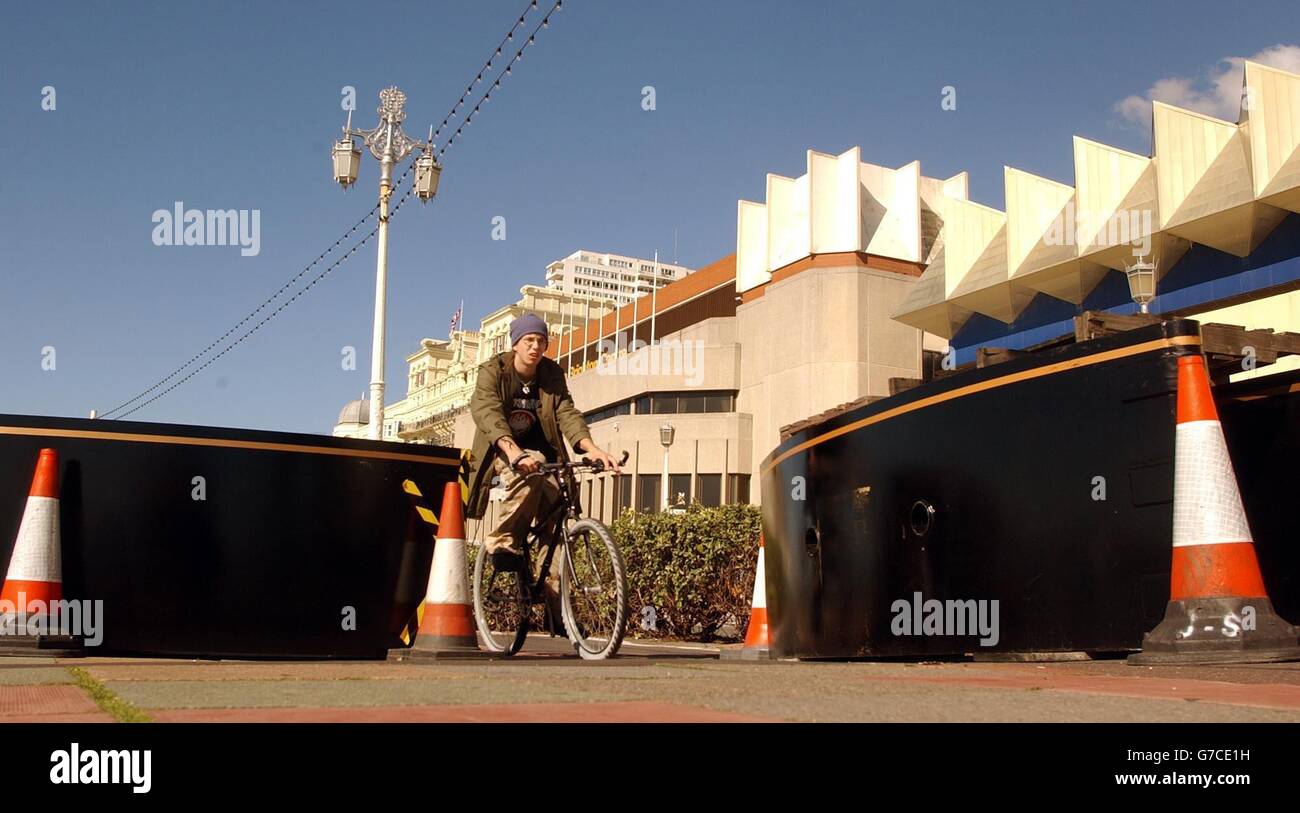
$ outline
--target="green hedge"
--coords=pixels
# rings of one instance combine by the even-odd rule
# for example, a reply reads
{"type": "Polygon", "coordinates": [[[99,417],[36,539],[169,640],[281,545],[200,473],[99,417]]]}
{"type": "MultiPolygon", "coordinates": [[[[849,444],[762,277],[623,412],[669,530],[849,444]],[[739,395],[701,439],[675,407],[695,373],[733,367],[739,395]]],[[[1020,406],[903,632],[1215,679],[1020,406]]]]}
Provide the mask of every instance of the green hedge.
{"type": "Polygon", "coordinates": [[[627,510],[612,523],[611,529],[623,555],[629,590],[629,636],[712,640],[725,625],[733,625],[737,634],[744,634],[750,613],[761,524],[759,508],[748,504],[706,507],[694,502],[682,513],[640,513],[627,510]],[[642,630],[643,608],[654,607],[657,631],[642,630]]]}
{"type": "MultiPolygon", "coordinates": [[[[725,625],[733,627],[736,635],[744,635],[750,613],[761,524],[759,508],[748,504],[706,507],[694,502],[682,513],[640,513],[627,510],[609,526],[623,556],[629,591],[628,637],[713,640],[725,625]],[[656,631],[641,629],[645,607],[654,607],[656,631]]],[[[477,546],[467,545],[467,570],[472,581],[477,546]]],[[[542,607],[534,607],[534,629],[541,629],[542,607]]]]}

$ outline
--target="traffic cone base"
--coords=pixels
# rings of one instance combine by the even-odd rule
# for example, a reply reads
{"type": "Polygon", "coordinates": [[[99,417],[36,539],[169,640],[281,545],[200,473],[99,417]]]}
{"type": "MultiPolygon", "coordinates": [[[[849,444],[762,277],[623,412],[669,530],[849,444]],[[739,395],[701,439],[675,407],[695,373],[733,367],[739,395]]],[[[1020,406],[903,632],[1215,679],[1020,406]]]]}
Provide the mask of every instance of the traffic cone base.
{"type": "Polygon", "coordinates": [[[1225,664],[1300,660],[1300,631],[1277,615],[1267,593],[1202,356],[1198,354],[1179,357],[1175,445],[1173,527],[1170,597],[1161,624],[1143,636],[1142,651],[1127,660],[1134,665],[1167,664],[1225,664]]]}
{"type": "Polygon", "coordinates": [[[1136,665],[1177,664],[1222,664],[1291,661],[1300,659],[1297,628],[1278,616],[1267,597],[1252,598],[1219,597],[1168,601],[1163,621],[1152,631],[1144,635],[1141,652],[1129,657],[1129,662],[1136,665]],[[1245,629],[1248,618],[1254,629],[1245,629]]]}

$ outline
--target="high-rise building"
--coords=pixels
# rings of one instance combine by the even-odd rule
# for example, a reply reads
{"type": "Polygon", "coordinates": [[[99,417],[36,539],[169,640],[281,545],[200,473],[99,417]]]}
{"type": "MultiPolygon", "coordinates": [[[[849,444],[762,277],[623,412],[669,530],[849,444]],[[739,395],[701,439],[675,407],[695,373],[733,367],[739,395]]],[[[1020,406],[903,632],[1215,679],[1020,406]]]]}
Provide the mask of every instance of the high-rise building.
{"type": "Polygon", "coordinates": [[[620,306],[693,273],[694,269],[654,259],[643,259],[621,255],[580,250],[547,266],[546,281],[547,287],[574,294],[608,301],[620,306]]]}

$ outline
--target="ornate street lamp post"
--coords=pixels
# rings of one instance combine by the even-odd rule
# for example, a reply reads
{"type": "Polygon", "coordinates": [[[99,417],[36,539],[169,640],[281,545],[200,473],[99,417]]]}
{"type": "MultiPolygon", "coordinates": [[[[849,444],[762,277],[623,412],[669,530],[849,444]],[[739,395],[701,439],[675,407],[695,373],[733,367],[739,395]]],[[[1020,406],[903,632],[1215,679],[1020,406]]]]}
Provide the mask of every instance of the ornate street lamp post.
{"type": "Polygon", "coordinates": [[[434,159],[434,144],[413,139],[402,132],[401,123],[405,119],[404,105],[407,97],[395,86],[380,91],[379,124],[372,130],[352,129],[350,111],[343,131],[344,137],[333,146],[332,155],[335,180],[345,189],[357,180],[361,153],[353,138],[361,138],[373,157],[380,162],[379,213],[376,286],[373,335],[369,437],[375,440],[382,439],[384,415],[384,381],[389,203],[392,192],[392,169],[417,149],[422,153],[416,161],[415,192],[425,203],[436,194],[441,168],[434,159]]]}

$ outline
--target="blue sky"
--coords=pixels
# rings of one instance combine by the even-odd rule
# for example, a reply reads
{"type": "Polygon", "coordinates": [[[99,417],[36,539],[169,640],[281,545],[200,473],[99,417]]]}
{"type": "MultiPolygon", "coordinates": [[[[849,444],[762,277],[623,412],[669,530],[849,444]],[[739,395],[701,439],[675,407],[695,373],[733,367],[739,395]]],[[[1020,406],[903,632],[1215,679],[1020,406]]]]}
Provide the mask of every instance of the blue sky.
{"type": "MultiPolygon", "coordinates": [[[[865,161],[896,167],[920,158],[924,174],[941,178],[968,169],[973,199],[1001,208],[1003,164],[1072,183],[1071,134],[1146,153],[1150,135],[1115,106],[1172,77],[1174,91],[1211,99],[1221,60],[1300,42],[1300,12],[1294,2],[1030,4],[815,2],[608,2],[568,0],[446,158],[439,198],[425,207],[410,201],[392,222],[389,292],[388,401],[405,395],[405,358],[424,336],[445,338],[451,314],[463,298],[467,325],[518,296],[519,285],[542,282],[545,264],[578,248],[671,256],[676,233],[679,261],[697,267],[734,251],[736,199],[763,200],[764,173],[802,174],[806,148],[837,152],[860,144],[865,161]],[[492,217],[506,217],[507,240],[491,240],[492,217]],[[941,110],[941,88],[956,88],[957,110],[941,110]],[[656,110],[641,109],[642,87],[655,87],[656,110]]],[[[0,121],[5,125],[0,176],[0,413],[79,415],[110,408],[148,387],[213,341],[316,256],[373,205],[379,167],[367,154],[357,186],[343,194],[329,177],[328,149],[343,122],[340,88],[357,88],[357,126],[374,126],[377,90],[394,83],[407,92],[407,132],[420,137],[443,116],[523,7],[524,0],[433,3],[51,3],[10,5],[0,28],[0,121]],[[245,258],[235,246],[154,246],[152,214],[177,202],[196,208],[260,210],[260,253],[245,258]],[[56,110],[40,108],[45,86],[56,88],[56,110]],[[44,347],[55,348],[56,369],[42,370],[44,347]]],[[[233,351],[133,419],[328,433],[342,404],[367,389],[374,278],[372,243],[233,351]],[[357,347],[356,371],[341,369],[341,348],[357,347]]]]}

